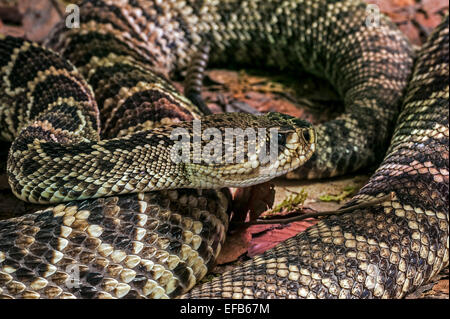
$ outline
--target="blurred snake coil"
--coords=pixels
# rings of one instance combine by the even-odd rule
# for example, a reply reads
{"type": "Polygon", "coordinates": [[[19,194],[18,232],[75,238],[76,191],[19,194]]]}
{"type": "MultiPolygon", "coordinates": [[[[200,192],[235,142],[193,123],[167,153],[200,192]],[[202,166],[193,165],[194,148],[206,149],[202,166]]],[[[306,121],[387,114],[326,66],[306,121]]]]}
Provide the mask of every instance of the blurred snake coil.
{"type": "Polygon", "coordinates": [[[377,24],[370,23],[368,5],[358,1],[306,0],[151,0],[89,0],[80,4],[80,28],[66,28],[64,21],[54,28],[44,46],[0,34],[0,136],[12,143],[6,168],[12,191],[22,200],[56,205],[31,214],[0,221],[0,298],[401,298],[426,283],[449,264],[449,186],[449,70],[448,17],[437,27],[417,54],[394,24],[382,15],[377,24]],[[372,207],[322,219],[316,225],[209,282],[196,285],[214,265],[228,231],[230,199],[227,187],[254,185],[295,169],[297,175],[307,178],[326,178],[352,172],[378,164],[378,170],[346,206],[351,206],[393,193],[392,199],[372,207]],[[289,71],[304,70],[329,80],[344,101],[345,111],[333,120],[312,127],[305,121],[276,113],[259,116],[240,114],[206,115],[204,109],[177,92],[168,78],[189,68],[203,71],[205,64],[192,58],[208,54],[210,65],[273,68],[289,71]],[[172,163],[168,155],[175,142],[168,137],[172,129],[182,127],[192,133],[192,121],[199,118],[206,127],[280,128],[282,136],[276,165],[256,161],[250,154],[244,164],[225,165],[172,163]]]}

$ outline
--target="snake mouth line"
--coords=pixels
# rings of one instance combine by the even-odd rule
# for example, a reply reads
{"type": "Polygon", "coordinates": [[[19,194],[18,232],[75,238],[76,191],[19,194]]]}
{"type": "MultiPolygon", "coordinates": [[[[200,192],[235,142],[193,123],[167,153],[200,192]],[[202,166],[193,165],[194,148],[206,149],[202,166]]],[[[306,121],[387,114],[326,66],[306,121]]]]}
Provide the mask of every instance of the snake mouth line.
{"type": "Polygon", "coordinates": [[[183,123],[162,129],[162,135],[169,136],[174,145],[170,150],[170,159],[172,163],[198,164],[224,170],[228,174],[244,173],[248,170],[268,166],[276,171],[291,167],[295,168],[304,163],[311,155],[311,146],[315,144],[316,138],[316,132],[310,123],[285,114],[274,112],[270,112],[265,114],[256,116],[247,113],[231,114],[224,115],[216,114],[203,117],[201,119],[183,123]],[[284,168],[286,163],[290,164],[284,168]]]}
{"type": "MultiPolygon", "coordinates": [[[[219,154],[213,163],[204,161],[194,162],[188,157],[183,166],[189,183],[189,187],[207,188],[228,187],[246,187],[265,182],[285,174],[299,167],[310,159],[316,148],[316,134],[315,130],[309,123],[300,125],[296,124],[295,127],[289,126],[284,126],[278,130],[274,130],[271,134],[265,134],[263,139],[256,140],[253,152],[248,150],[252,148],[248,144],[240,148],[242,157],[240,162],[226,162],[226,154],[224,159],[223,155],[220,151],[228,148],[222,144],[222,139],[217,143],[219,154]]],[[[236,153],[232,153],[230,159],[238,160],[236,153]]],[[[247,138],[246,142],[252,141],[247,138]]],[[[234,149],[234,144],[230,149],[234,149]]],[[[197,154],[200,153],[196,148],[197,154]]]]}

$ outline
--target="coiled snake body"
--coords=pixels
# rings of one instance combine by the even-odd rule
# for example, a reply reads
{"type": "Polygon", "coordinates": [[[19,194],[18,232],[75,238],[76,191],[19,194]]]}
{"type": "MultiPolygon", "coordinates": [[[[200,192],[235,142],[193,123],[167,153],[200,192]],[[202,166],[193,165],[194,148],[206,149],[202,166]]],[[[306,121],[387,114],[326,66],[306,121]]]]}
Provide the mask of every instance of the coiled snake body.
{"type": "Polygon", "coordinates": [[[2,137],[13,141],[8,159],[8,178],[14,193],[25,200],[43,203],[76,200],[21,217],[0,222],[0,296],[8,298],[66,298],[175,297],[188,292],[184,297],[399,298],[429,280],[448,263],[448,18],[439,26],[421,50],[412,74],[412,53],[407,41],[391,22],[382,17],[377,25],[368,24],[365,4],[355,1],[274,0],[270,1],[121,1],[93,0],[82,3],[80,29],[67,29],[63,23],[53,31],[47,44],[63,56],[21,39],[0,37],[0,125],[2,137]],[[192,120],[200,118],[203,111],[177,92],[167,79],[171,71],[183,69],[205,42],[211,47],[211,63],[261,64],[289,69],[302,68],[330,80],[344,100],[345,112],[335,120],[316,126],[317,137],[308,123],[275,113],[257,117],[249,115],[212,115],[201,118],[205,127],[278,127],[283,134],[276,165],[257,161],[248,153],[246,164],[214,165],[203,163],[176,165],[170,161],[168,153],[174,144],[168,135],[173,128],[186,128],[192,137],[192,120]],[[376,172],[348,206],[393,193],[393,199],[375,207],[327,218],[307,230],[209,283],[193,288],[212,266],[224,240],[228,224],[228,200],[227,189],[198,191],[194,188],[215,188],[255,184],[301,166],[297,173],[309,178],[340,175],[377,163],[390,147],[376,172]]]}

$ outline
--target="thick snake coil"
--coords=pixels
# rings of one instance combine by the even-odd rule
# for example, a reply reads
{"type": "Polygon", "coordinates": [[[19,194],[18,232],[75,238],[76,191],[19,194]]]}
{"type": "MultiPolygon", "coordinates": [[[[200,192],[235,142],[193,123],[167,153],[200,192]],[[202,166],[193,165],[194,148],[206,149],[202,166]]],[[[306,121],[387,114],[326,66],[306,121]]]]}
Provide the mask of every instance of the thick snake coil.
{"type": "Polygon", "coordinates": [[[61,23],[47,43],[65,59],[37,45],[10,37],[0,37],[0,125],[2,137],[13,141],[8,159],[8,176],[13,192],[23,199],[35,202],[49,202],[85,199],[55,206],[39,212],[0,222],[0,296],[7,298],[47,298],[174,297],[190,291],[185,297],[342,297],[401,297],[427,281],[448,264],[448,18],[432,35],[420,53],[405,96],[405,89],[412,70],[412,52],[406,40],[390,21],[382,17],[377,25],[369,24],[365,4],[353,1],[274,0],[270,1],[90,1],[82,3],[80,29],[68,29],[61,23]],[[345,101],[345,112],[335,120],[316,126],[317,140],[308,123],[274,113],[256,118],[249,115],[217,115],[201,118],[205,127],[281,127],[282,141],[277,165],[256,162],[249,153],[246,166],[193,164],[173,165],[166,152],[174,145],[167,132],[181,126],[192,132],[192,120],[201,117],[201,111],[176,91],[166,78],[172,71],[186,68],[205,42],[210,46],[212,63],[256,64],[291,69],[301,68],[329,79],[345,101]],[[325,219],[315,226],[205,285],[191,289],[210,270],[226,236],[229,200],[227,190],[201,190],[191,189],[255,184],[296,168],[308,159],[315,147],[317,152],[297,173],[306,177],[335,176],[377,163],[384,155],[394,125],[395,131],[386,155],[379,169],[348,206],[394,192],[394,199],[375,207],[325,219]]]}

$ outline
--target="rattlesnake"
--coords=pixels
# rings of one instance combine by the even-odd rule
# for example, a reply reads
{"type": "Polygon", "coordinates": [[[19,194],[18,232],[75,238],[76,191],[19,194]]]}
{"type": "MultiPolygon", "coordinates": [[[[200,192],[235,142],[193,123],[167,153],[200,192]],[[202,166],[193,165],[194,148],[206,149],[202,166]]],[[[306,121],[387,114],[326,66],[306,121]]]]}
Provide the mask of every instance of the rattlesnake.
{"type": "Polygon", "coordinates": [[[366,6],[358,1],[273,0],[269,1],[109,1],[91,0],[81,4],[81,28],[68,30],[62,22],[53,32],[46,43],[65,58],[35,44],[10,37],[0,39],[1,94],[0,123],[2,137],[13,141],[8,160],[8,178],[15,195],[34,202],[87,199],[63,204],[36,213],[0,222],[0,293],[1,297],[40,298],[176,297],[191,290],[185,297],[400,297],[427,281],[448,263],[448,51],[448,17],[422,49],[399,116],[400,105],[412,68],[412,51],[404,37],[388,19],[382,17],[375,26],[368,22],[366,6]],[[258,162],[241,171],[235,165],[226,174],[223,166],[187,165],[179,170],[168,159],[167,152],[172,142],[166,132],[180,126],[192,133],[192,120],[202,117],[201,110],[176,91],[167,79],[171,71],[184,69],[205,41],[211,46],[210,62],[261,65],[290,69],[301,68],[328,79],[345,101],[345,112],[338,119],[316,126],[317,138],[308,123],[275,113],[256,118],[250,115],[212,115],[200,118],[206,127],[247,126],[278,127],[284,131],[280,163],[275,174],[258,162]],[[304,164],[298,173],[310,178],[341,175],[376,163],[383,157],[394,124],[395,133],[381,167],[348,205],[356,204],[393,192],[393,199],[375,207],[324,219],[317,225],[205,285],[190,290],[212,266],[224,240],[228,224],[228,190],[169,189],[192,187],[244,186],[262,181],[304,164]],[[148,192],[120,196],[129,192],[148,192]]]}

